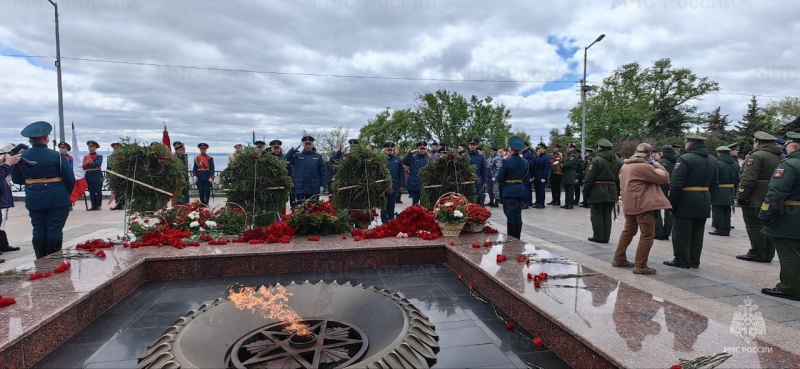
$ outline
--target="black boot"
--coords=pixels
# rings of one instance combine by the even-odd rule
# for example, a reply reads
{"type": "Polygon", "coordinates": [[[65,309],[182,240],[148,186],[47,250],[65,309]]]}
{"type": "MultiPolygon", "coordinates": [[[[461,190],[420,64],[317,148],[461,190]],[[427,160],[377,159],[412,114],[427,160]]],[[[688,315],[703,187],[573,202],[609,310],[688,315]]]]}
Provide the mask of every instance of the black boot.
{"type": "Polygon", "coordinates": [[[92,204],[92,210],[101,210],[102,194],[96,194],[98,195],[93,195],[92,204]]]}
{"type": "Polygon", "coordinates": [[[45,240],[31,240],[35,253],[36,259],[40,259],[45,256],[46,256],[47,245],[47,241],[45,240]]]}
{"type": "Polygon", "coordinates": [[[21,249],[18,247],[11,247],[8,241],[7,235],[5,231],[0,230],[0,252],[6,252],[17,251],[21,249]]]}
{"type": "Polygon", "coordinates": [[[62,248],[62,240],[48,240],[46,244],[46,255],[44,256],[49,255],[55,253],[61,250],[62,248]]]}

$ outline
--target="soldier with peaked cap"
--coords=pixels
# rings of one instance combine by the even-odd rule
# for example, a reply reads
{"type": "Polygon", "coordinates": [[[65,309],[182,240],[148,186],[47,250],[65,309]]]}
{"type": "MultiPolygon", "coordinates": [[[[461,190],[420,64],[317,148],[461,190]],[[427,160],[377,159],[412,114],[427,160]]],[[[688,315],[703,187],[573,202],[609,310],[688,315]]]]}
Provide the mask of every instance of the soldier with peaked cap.
{"type": "Polygon", "coordinates": [[[340,143],[338,150],[333,153],[329,159],[331,163],[335,164],[340,159],[347,157],[348,154],[351,147],[358,147],[359,143],[359,139],[348,139],[349,148],[343,148],[340,143]]]}
{"type": "MultiPolygon", "coordinates": [[[[580,181],[581,189],[579,192],[582,193],[583,191],[585,180],[586,172],[592,161],[596,155],[594,152],[594,149],[587,147],[584,151],[584,158],[582,164],[582,168],[580,181]]],[[[587,198],[584,196],[583,200],[581,204],[583,208],[590,208],[590,206],[587,198]]]]}
{"type": "Polygon", "coordinates": [[[492,207],[499,207],[499,203],[501,202],[500,193],[500,185],[495,179],[495,177],[499,171],[500,167],[502,166],[503,160],[496,147],[492,147],[489,158],[487,160],[487,166],[489,182],[489,186],[488,190],[490,199],[489,206],[492,207]]]}
{"type": "Polygon", "coordinates": [[[427,143],[423,141],[419,141],[416,145],[418,150],[410,150],[405,156],[402,161],[403,164],[409,167],[409,174],[407,188],[409,194],[412,198],[412,206],[419,204],[422,189],[422,185],[418,177],[419,170],[426,166],[428,162],[427,149],[427,143]]]}
{"type": "Polygon", "coordinates": [[[390,175],[392,179],[392,187],[390,191],[387,195],[387,200],[386,207],[381,212],[381,220],[383,224],[394,219],[396,200],[397,195],[405,184],[405,174],[401,160],[395,154],[395,143],[391,142],[388,142],[383,145],[384,151],[388,158],[387,163],[390,175]]]}
{"type": "Polygon", "coordinates": [[[774,171],[769,183],[766,197],[760,208],[759,218],[764,226],[763,232],[773,238],[780,263],[780,282],[773,288],[762,288],[762,293],[769,295],[792,300],[800,301],[800,226],[800,171],[800,132],[791,131],[786,133],[786,149],[789,155],[780,162],[774,171]]]}
{"type": "Polygon", "coordinates": [[[685,135],[685,153],[678,158],[674,167],[670,184],[669,199],[673,209],[673,236],[672,240],[674,259],[670,261],[664,261],[665,265],[687,269],[691,267],[695,268],[699,267],[703,243],[705,222],[710,216],[710,192],[716,190],[718,183],[718,169],[716,161],[709,153],[705,145],[705,137],[690,133],[685,135]]]}
{"type": "Polygon", "coordinates": [[[83,167],[85,171],[85,178],[87,182],[91,205],[90,211],[93,210],[101,210],[102,194],[102,186],[104,178],[102,168],[103,156],[96,153],[96,151],[99,147],[99,144],[95,141],[91,140],[87,142],[89,153],[83,157],[83,167]]]}
{"type": "Polygon", "coordinates": [[[730,148],[724,146],[716,147],[718,157],[717,163],[719,174],[719,184],[717,188],[711,192],[712,218],[712,227],[716,230],[709,232],[710,235],[725,236],[730,236],[731,207],[735,204],[736,189],[739,184],[739,168],[736,159],[730,155],[730,148]]]}
{"type": "Polygon", "coordinates": [[[678,144],[671,144],[671,146],[676,157],[681,155],[681,150],[683,147],[682,145],[678,144]]]}
{"type": "Polygon", "coordinates": [[[266,144],[264,141],[259,140],[254,142],[257,154],[261,155],[264,152],[266,144]]]}
{"type": "Polygon", "coordinates": [[[560,208],[569,209],[573,209],[575,198],[575,186],[577,182],[577,170],[582,162],[574,144],[568,144],[567,152],[564,154],[562,168],[562,175],[561,182],[565,190],[565,200],[564,205],[560,208]]]}
{"type": "Polygon", "coordinates": [[[323,157],[319,154],[314,146],[314,137],[310,136],[303,136],[301,139],[303,147],[302,152],[293,147],[287,154],[285,159],[289,162],[292,167],[293,182],[294,184],[296,201],[304,201],[313,196],[323,192],[327,180],[328,174],[327,168],[323,157]]]}
{"type": "Polygon", "coordinates": [[[550,170],[548,180],[551,186],[551,194],[552,200],[547,205],[561,206],[561,191],[563,175],[564,155],[560,150],[561,145],[557,143],[553,145],[553,152],[550,158],[550,170]]]}
{"type": "MultiPolygon", "coordinates": [[[[189,170],[188,156],[185,150],[185,146],[181,141],[176,141],[172,144],[175,151],[175,155],[183,164],[181,165],[185,168],[184,177],[188,176],[189,170]]],[[[187,180],[187,185],[182,188],[178,190],[179,192],[176,197],[175,205],[185,205],[189,203],[189,185],[187,180]]]]}
{"type": "Polygon", "coordinates": [[[612,221],[612,213],[620,195],[619,174],[622,165],[612,152],[613,145],[606,139],[600,139],[597,144],[598,148],[596,156],[591,162],[587,169],[583,192],[590,205],[590,215],[593,231],[593,236],[589,237],[589,241],[600,243],[609,243],[612,221]]]}
{"type": "Polygon", "coordinates": [[[753,150],[741,169],[739,188],[737,192],[737,204],[742,207],[742,214],[751,246],[749,251],[744,255],[737,255],[737,259],[756,262],[770,263],[775,254],[775,246],[774,239],[770,236],[761,232],[762,227],[758,217],[759,208],[764,201],[769,183],[775,169],[783,158],[782,153],[776,142],[777,138],[763,131],[759,131],[754,134],[753,150]]]}
{"type": "Polygon", "coordinates": [[[476,167],[476,176],[475,185],[478,204],[485,207],[485,191],[488,184],[488,169],[485,156],[479,152],[478,148],[479,142],[479,138],[470,138],[468,141],[468,149],[466,153],[470,159],[470,163],[476,167]]]}
{"type": "MultiPolygon", "coordinates": [[[[664,209],[662,218],[661,210],[656,212],[656,217],[655,240],[668,240],[672,233],[673,227],[673,209],[664,209]]],[[[658,162],[668,171],[671,177],[678,157],[673,149],[672,145],[665,145],[661,147],[662,155],[658,162]]],[[[666,196],[669,192],[670,184],[668,183],[661,186],[663,192],[666,196]]]]}
{"type": "Polygon", "coordinates": [[[545,191],[546,185],[550,171],[550,164],[551,162],[550,157],[546,152],[547,147],[541,142],[537,147],[536,155],[533,158],[533,162],[530,168],[531,170],[531,177],[535,191],[535,202],[532,206],[536,208],[545,208],[545,191]]]}
{"type": "MultiPolygon", "coordinates": [[[[229,157],[229,162],[234,160],[236,156],[240,154],[241,153],[243,149],[243,145],[239,143],[238,143],[234,145],[234,149],[235,151],[230,154],[229,157]]],[[[256,141],[258,142],[254,142],[254,144],[255,144],[261,141],[256,141]]]]}
{"type": "Polygon", "coordinates": [[[209,145],[205,143],[201,143],[197,146],[200,150],[200,155],[195,157],[192,174],[196,179],[196,184],[199,194],[200,201],[203,205],[208,206],[211,196],[212,184],[215,174],[214,158],[206,154],[209,145]]]}
{"type": "Polygon", "coordinates": [[[271,140],[269,144],[272,155],[276,156],[279,159],[283,160],[285,158],[284,157],[282,149],[282,141],[278,140],[271,140]]]}
{"type": "Polygon", "coordinates": [[[29,137],[32,147],[22,152],[21,157],[38,164],[32,167],[16,165],[12,168],[12,179],[15,184],[25,185],[25,201],[33,228],[32,243],[37,259],[61,250],[63,239],[63,228],[69,213],[70,203],[70,196],[75,184],[73,170],[61,154],[47,148],[52,125],[46,122],[40,121],[29,125],[20,133],[25,137],[29,137]]]}
{"type": "MultiPolygon", "coordinates": [[[[113,151],[109,156],[107,166],[108,169],[116,171],[118,169],[113,165],[116,161],[121,145],[118,141],[111,144],[113,151]]],[[[124,210],[125,204],[125,193],[122,191],[116,191],[114,194],[115,202],[115,206],[109,209],[112,210],[124,210]]],[[[150,144],[152,145],[161,143],[154,142],[150,144]]]]}
{"type": "Polygon", "coordinates": [[[440,157],[440,150],[441,148],[439,144],[439,143],[435,142],[435,141],[430,143],[429,158],[431,159],[435,159],[440,157]]]}
{"type": "Polygon", "coordinates": [[[525,142],[518,136],[512,136],[508,142],[511,155],[504,160],[495,178],[497,182],[502,184],[503,211],[507,219],[507,234],[520,240],[522,227],[523,226],[521,212],[527,189],[525,187],[524,180],[528,174],[529,168],[529,162],[520,155],[525,148],[525,142]]]}
{"type": "Polygon", "coordinates": [[[69,163],[70,167],[74,167],[73,160],[73,159],[71,155],[69,155],[69,151],[71,150],[71,145],[65,142],[62,142],[58,144],[59,152],[61,154],[66,158],[69,163]]]}

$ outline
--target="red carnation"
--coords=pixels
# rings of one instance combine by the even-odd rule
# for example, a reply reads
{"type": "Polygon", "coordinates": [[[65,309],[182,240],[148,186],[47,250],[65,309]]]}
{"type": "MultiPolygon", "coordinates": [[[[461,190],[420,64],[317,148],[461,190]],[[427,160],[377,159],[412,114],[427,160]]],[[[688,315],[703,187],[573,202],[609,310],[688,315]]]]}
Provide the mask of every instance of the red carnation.
{"type": "Polygon", "coordinates": [[[468,288],[470,289],[472,289],[476,286],[472,283],[468,283],[468,288]]]}
{"type": "Polygon", "coordinates": [[[471,246],[473,248],[480,248],[481,244],[480,246],[480,243],[476,242],[473,242],[471,246]]]}
{"type": "Polygon", "coordinates": [[[527,278],[528,280],[532,280],[534,278],[532,274],[531,273],[527,273],[527,278]]]}
{"type": "Polygon", "coordinates": [[[496,261],[499,263],[501,263],[505,261],[506,260],[506,256],[502,254],[498,254],[496,257],[496,261]]]}
{"type": "Polygon", "coordinates": [[[517,261],[520,262],[524,262],[527,258],[524,254],[520,254],[517,258],[517,261]]]}
{"type": "Polygon", "coordinates": [[[346,234],[345,236],[344,234],[341,238],[343,239],[341,240],[346,240],[347,238],[346,234]]]}
{"type": "Polygon", "coordinates": [[[678,364],[675,364],[671,366],[671,369],[682,369],[682,366],[678,364]]]}
{"type": "Polygon", "coordinates": [[[508,329],[513,329],[514,327],[514,323],[509,321],[507,322],[505,322],[505,328],[508,329]]]}
{"type": "Polygon", "coordinates": [[[456,278],[459,280],[462,280],[463,278],[462,274],[457,274],[456,278]]]}
{"type": "Polygon", "coordinates": [[[538,338],[534,338],[533,343],[537,348],[541,348],[543,345],[542,341],[541,339],[537,337],[538,338]]]}
{"type": "Polygon", "coordinates": [[[29,274],[29,278],[30,280],[34,280],[39,279],[43,277],[43,274],[39,272],[37,272],[35,273],[29,274]]]}
{"type": "Polygon", "coordinates": [[[540,286],[540,282],[538,278],[534,278],[534,287],[538,289],[540,286]]]}
{"type": "Polygon", "coordinates": [[[455,242],[453,241],[451,241],[450,244],[450,246],[455,246],[455,242]]]}

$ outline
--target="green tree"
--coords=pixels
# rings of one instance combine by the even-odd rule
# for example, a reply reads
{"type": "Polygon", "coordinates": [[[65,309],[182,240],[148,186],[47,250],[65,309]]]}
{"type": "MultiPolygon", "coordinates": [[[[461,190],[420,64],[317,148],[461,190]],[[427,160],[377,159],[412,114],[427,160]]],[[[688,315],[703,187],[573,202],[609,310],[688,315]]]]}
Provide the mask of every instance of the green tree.
{"type": "Polygon", "coordinates": [[[721,107],[718,107],[707,116],[704,126],[708,137],[707,146],[711,151],[715,151],[716,147],[733,143],[733,142],[738,141],[737,133],[726,128],[731,124],[727,114],[725,115],[721,114],[721,107]]]}
{"type": "Polygon", "coordinates": [[[758,102],[756,96],[752,96],[746,112],[736,126],[738,135],[742,138],[743,144],[742,151],[749,152],[752,148],[752,140],[756,131],[763,131],[771,133],[773,126],[769,114],[764,113],[763,109],[758,107],[758,102]]]}
{"type": "MultiPolygon", "coordinates": [[[[588,145],[600,138],[605,138],[615,141],[622,139],[641,139],[647,137],[677,137],[691,124],[701,123],[703,116],[691,102],[702,98],[705,94],[719,90],[718,83],[705,77],[699,77],[687,68],[674,68],[669,58],[654,61],[652,67],[644,68],[636,62],[623,65],[606,78],[600,88],[592,88],[587,99],[586,132],[588,145]]],[[[579,130],[581,123],[581,105],[570,110],[569,117],[575,130],[579,130]]]]}
{"type": "Polygon", "coordinates": [[[774,118],[777,122],[778,127],[777,132],[781,135],[785,134],[785,132],[800,129],[800,98],[796,97],[787,97],[775,102],[769,103],[764,109],[765,113],[769,116],[774,118]]]}

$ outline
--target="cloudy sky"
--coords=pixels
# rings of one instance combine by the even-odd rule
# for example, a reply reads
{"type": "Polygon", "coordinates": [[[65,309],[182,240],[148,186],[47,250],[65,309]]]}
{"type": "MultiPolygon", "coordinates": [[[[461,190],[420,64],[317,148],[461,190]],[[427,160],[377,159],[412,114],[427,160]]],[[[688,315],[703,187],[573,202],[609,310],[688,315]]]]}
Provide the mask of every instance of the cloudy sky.
{"type": "MultiPolygon", "coordinates": [[[[193,147],[201,140],[210,143],[213,151],[230,151],[235,142],[248,142],[254,129],[258,138],[279,139],[290,145],[298,144],[302,129],[323,130],[346,125],[354,133],[381,109],[411,107],[417,94],[444,88],[466,95],[491,96],[511,108],[513,128],[537,137],[567,123],[567,110],[579,104],[578,81],[582,73],[583,48],[603,33],[607,37],[589,50],[588,81],[596,84],[622,64],[637,61],[646,65],[668,56],[676,66],[689,68],[720,83],[720,92],[697,103],[702,111],[720,106],[735,122],[744,112],[750,95],[755,94],[763,104],[784,96],[800,96],[800,52],[793,35],[800,34],[800,2],[789,0],[607,0],[566,1],[368,0],[227,1],[59,0],[65,120],[75,122],[80,140],[95,139],[105,147],[123,135],[146,141],[160,140],[162,119],[167,121],[172,138],[193,147]],[[197,67],[193,69],[101,62],[97,60],[197,67]]],[[[53,8],[46,0],[2,0],[0,10],[0,141],[21,141],[19,130],[36,119],[58,123],[53,8]],[[47,58],[22,58],[8,55],[43,56],[47,58]]]]}

